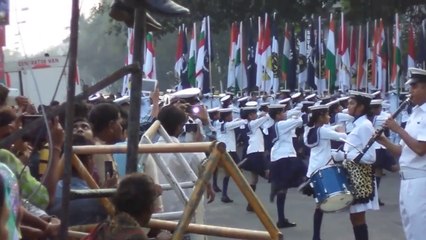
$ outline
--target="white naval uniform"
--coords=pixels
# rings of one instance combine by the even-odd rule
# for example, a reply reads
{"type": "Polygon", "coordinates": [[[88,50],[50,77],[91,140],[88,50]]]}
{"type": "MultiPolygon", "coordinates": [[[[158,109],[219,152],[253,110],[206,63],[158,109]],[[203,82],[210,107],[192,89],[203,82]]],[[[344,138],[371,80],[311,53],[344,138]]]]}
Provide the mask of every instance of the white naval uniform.
{"type": "MultiPolygon", "coordinates": [[[[426,155],[422,156],[417,155],[414,151],[407,146],[403,140],[401,140],[402,151],[399,161],[401,170],[400,171],[401,176],[400,199],[400,212],[405,234],[407,240],[412,240],[425,239],[426,233],[426,228],[424,225],[426,222],[426,193],[425,189],[426,183],[426,155]]],[[[426,141],[426,103],[422,105],[414,107],[412,113],[408,119],[405,129],[409,135],[418,141],[426,141]]]]}
{"type": "Polygon", "coordinates": [[[293,146],[292,137],[293,131],[298,127],[303,126],[303,121],[301,117],[293,117],[288,119],[277,122],[275,126],[276,130],[276,134],[278,138],[274,144],[271,150],[271,162],[277,161],[282,158],[297,157],[296,151],[293,146]]]}
{"type": "MultiPolygon", "coordinates": [[[[309,177],[318,169],[326,165],[332,157],[331,152],[331,144],[330,140],[339,141],[341,138],[346,139],[347,135],[345,133],[341,133],[334,131],[331,127],[323,126],[318,129],[319,133],[319,139],[318,144],[310,149],[310,155],[308,169],[306,176],[309,177]]],[[[306,127],[304,134],[304,139],[305,145],[307,142],[307,136],[310,129],[309,127],[306,127]]]]}
{"type": "MultiPolygon", "coordinates": [[[[374,134],[375,132],[374,128],[370,120],[364,115],[353,121],[354,127],[347,137],[346,140],[356,147],[357,149],[362,150],[366,144],[374,134]]],[[[374,198],[367,203],[362,203],[351,205],[350,209],[350,213],[354,213],[363,212],[369,209],[375,210],[379,210],[378,198],[377,189],[377,185],[375,182],[375,193],[374,198]]],[[[376,159],[376,153],[374,148],[370,148],[363,156],[360,162],[364,164],[373,164],[376,159]]],[[[344,150],[347,154],[347,160],[352,160],[359,154],[357,150],[352,146],[345,143],[344,150]]]]}
{"type": "Polygon", "coordinates": [[[338,125],[344,127],[346,133],[350,132],[353,128],[353,123],[354,117],[346,113],[340,112],[336,114],[335,119],[335,125],[338,125]]]}
{"type": "Polygon", "coordinates": [[[247,120],[234,120],[234,121],[223,123],[224,122],[219,122],[219,127],[217,130],[217,140],[226,144],[226,148],[227,152],[236,152],[236,138],[234,129],[238,128],[245,124],[247,124],[247,120]],[[223,129],[224,127],[224,131],[221,131],[221,125],[224,124],[223,129]]]}
{"type": "Polygon", "coordinates": [[[265,150],[264,145],[264,140],[262,132],[260,129],[260,126],[270,119],[269,115],[267,115],[252,121],[248,122],[249,130],[248,136],[249,138],[249,144],[247,150],[247,155],[251,153],[262,152],[266,151],[265,150]]]}
{"type": "MultiPolygon", "coordinates": [[[[377,116],[375,116],[373,123],[373,127],[377,130],[382,128],[386,120],[391,116],[390,114],[383,111],[377,116]]],[[[379,144],[376,140],[376,142],[374,142],[372,148],[377,149],[386,149],[383,145],[379,144]]]]}

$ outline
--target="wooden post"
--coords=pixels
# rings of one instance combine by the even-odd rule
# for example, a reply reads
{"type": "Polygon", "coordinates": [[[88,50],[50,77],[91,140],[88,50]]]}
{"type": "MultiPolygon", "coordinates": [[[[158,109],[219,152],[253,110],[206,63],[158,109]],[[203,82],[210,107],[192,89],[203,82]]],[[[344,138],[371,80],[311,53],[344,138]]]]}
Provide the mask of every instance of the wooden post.
{"type": "Polygon", "coordinates": [[[178,240],[183,239],[184,234],[193,215],[200,202],[202,196],[204,192],[204,187],[209,181],[215,168],[216,168],[218,163],[221,156],[225,151],[225,144],[221,143],[217,143],[216,146],[211,153],[205,166],[205,168],[195,185],[189,201],[185,207],[183,215],[181,219],[178,224],[176,231],[175,231],[172,240],[178,240]]]}

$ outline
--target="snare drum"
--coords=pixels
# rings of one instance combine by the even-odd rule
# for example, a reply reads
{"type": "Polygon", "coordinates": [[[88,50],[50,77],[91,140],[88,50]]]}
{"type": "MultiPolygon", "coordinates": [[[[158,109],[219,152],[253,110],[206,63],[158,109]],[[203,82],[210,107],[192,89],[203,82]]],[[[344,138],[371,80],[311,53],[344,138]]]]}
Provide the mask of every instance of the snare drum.
{"type": "Polygon", "coordinates": [[[350,186],[347,177],[345,169],[339,165],[328,165],[319,169],[312,173],[311,178],[311,186],[313,187],[315,195],[314,196],[315,200],[319,207],[323,212],[335,212],[343,209],[351,205],[353,200],[353,196],[350,191],[349,186],[350,186]]]}

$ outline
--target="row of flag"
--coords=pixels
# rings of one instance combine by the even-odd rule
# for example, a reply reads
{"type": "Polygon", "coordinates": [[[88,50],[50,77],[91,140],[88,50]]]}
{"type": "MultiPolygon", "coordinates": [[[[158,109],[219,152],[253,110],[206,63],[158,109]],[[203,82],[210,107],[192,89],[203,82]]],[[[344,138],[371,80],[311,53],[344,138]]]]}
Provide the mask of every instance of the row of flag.
{"type": "MultiPolygon", "coordinates": [[[[426,52],[424,45],[425,33],[424,22],[417,35],[412,23],[408,26],[407,61],[403,70],[401,47],[401,25],[398,14],[395,15],[395,23],[392,27],[393,37],[388,35],[382,19],[359,26],[350,26],[346,24],[344,14],[341,12],[339,29],[332,13],[328,21],[327,27],[323,29],[323,21],[321,17],[310,19],[307,30],[302,25],[297,34],[294,24],[286,23],[282,34],[277,31],[278,22],[277,17],[275,13],[271,15],[267,14],[257,19],[257,28],[252,18],[248,23],[236,22],[231,23],[227,79],[226,88],[236,92],[257,90],[276,94],[280,89],[301,90],[309,88],[315,90],[321,95],[327,91],[331,93],[337,90],[346,91],[350,89],[367,91],[397,89],[402,86],[402,73],[409,67],[419,66],[424,67],[426,59],[424,56],[426,52]],[[416,60],[415,52],[421,53],[416,60]],[[280,35],[284,39],[280,45],[280,35]],[[416,39],[418,43],[418,51],[416,51],[416,39]]],[[[205,93],[213,92],[210,71],[213,58],[212,44],[210,30],[210,18],[206,17],[202,20],[199,34],[197,36],[197,24],[193,23],[190,30],[186,25],[180,26],[178,30],[176,60],[174,68],[175,75],[179,82],[178,89],[193,87],[198,87],[205,93]]],[[[144,78],[156,78],[155,54],[152,33],[148,33],[144,49],[144,78]]],[[[133,38],[133,30],[129,28],[128,55],[128,63],[132,60],[133,38]]],[[[123,93],[128,93],[128,81],[123,84],[123,93]]]]}

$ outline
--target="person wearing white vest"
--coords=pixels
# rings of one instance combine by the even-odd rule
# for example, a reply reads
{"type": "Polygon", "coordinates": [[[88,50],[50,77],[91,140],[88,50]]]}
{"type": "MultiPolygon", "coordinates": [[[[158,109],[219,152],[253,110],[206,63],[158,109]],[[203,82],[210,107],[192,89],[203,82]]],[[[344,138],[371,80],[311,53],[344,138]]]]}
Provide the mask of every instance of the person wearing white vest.
{"type": "Polygon", "coordinates": [[[409,79],[406,84],[410,86],[410,100],[415,105],[404,129],[395,120],[390,118],[386,121],[385,126],[396,133],[402,140],[397,144],[393,144],[388,138],[381,136],[378,141],[388,149],[395,157],[399,157],[401,183],[400,186],[400,212],[405,234],[407,240],[413,240],[424,239],[426,235],[426,229],[424,225],[426,222],[426,193],[425,189],[426,183],[426,70],[415,68],[409,68],[409,79]]]}

